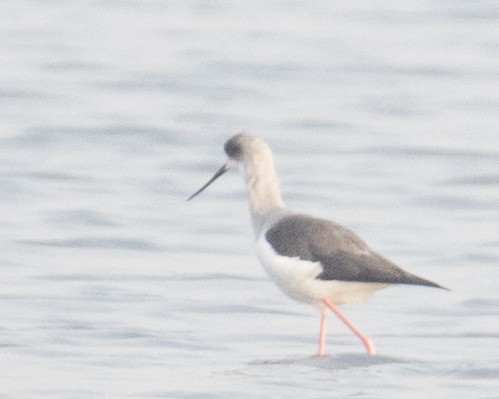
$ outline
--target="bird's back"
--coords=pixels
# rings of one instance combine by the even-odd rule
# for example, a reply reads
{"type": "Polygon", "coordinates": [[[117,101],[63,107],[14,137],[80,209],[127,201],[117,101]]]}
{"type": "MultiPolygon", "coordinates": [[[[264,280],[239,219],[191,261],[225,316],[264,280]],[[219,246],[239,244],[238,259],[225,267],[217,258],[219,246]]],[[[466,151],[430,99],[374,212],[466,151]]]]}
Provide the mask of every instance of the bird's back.
{"type": "Polygon", "coordinates": [[[265,237],[276,253],[282,256],[320,263],[322,271],[316,278],[323,280],[331,280],[372,283],[395,284],[407,284],[440,287],[439,285],[405,271],[390,261],[371,250],[363,240],[350,230],[331,221],[300,214],[292,214],[284,217],[267,230],[265,237]]]}

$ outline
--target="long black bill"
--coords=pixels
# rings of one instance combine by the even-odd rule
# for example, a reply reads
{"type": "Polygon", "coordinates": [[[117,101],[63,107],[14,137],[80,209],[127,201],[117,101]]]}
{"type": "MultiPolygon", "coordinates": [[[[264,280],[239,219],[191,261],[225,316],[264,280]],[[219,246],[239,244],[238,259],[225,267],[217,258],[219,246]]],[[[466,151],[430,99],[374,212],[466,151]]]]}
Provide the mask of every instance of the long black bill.
{"type": "Polygon", "coordinates": [[[219,177],[229,170],[228,166],[225,163],[215,174],[212,178],[197,191],[188,198],[187,201],[191,200],[192,199],[203,191],[212,183],[219,177]]]}

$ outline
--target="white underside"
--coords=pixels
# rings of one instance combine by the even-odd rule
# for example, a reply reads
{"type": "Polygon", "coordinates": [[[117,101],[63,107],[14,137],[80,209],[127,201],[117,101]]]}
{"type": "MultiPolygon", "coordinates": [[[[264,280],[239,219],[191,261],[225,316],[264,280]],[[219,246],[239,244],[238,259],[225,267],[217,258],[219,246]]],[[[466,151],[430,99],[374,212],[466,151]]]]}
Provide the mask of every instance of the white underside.
{"type": "Polygon", "coordinates": [[[390,284],[356,282],[352,282],[333,280],[329,281],[317,279],[317,276],[322,272],[322,268],[319,262],[306,261],[302,260],[297,257],[293,258],[278,255],[272,248],[265,238],[265,232],[263,232],[257,241],[257,254],[264,268],[274,282],[286,295],[299,302],[311,304],[322,307],[322,300],[326,298],[338,305],[350,303],[362,303],[369,299],[376,291],[390,286],[390,284]]]}

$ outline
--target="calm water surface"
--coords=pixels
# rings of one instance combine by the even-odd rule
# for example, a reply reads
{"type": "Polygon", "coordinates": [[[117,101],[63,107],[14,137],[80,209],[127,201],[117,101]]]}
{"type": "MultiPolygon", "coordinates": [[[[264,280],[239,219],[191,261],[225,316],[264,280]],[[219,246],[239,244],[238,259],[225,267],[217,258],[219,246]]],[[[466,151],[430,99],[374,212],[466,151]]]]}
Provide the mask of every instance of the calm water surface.
{"type": "Polygon", "coordinates": [[[309,3],[286,1],[231,2],[227,1],[20,1],[0,4],[0,398],[274,398],[499,398],[499,132],[499,7],[494,1],[460,2],[317,1],[309,3]],[[360,343],[334,317],[330,320],[327,358],[315,358],[319,320],[316,310],[291,302],[271,284],[255,258],[243,184],[239,176],[227,175],[194,201],[184,202],[223,162],[222,144],[230,135],[246,129],[265,137],[273,148],[287,206],[333,219],[352,228],[376,249],[409,270],[452,288],[450,292],[414,287],[394,287],[377,294],[367,305],[344,306],[345,313],[376,342],[379,356],[367,358],[360,343]]]}

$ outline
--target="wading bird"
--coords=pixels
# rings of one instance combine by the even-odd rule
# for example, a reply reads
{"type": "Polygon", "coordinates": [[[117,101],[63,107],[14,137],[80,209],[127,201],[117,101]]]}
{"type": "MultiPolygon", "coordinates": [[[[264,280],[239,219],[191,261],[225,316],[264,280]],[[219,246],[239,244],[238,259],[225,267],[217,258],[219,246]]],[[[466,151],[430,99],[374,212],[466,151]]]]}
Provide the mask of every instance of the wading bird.
{"type": "Polygon", "coordinates": [[[364,302],[377,291],[394,284],[404,284],[443,288],[435,283],[405,271],[390,261],[370,249],[365,242],[350,230],[329,220],[293,212],[285,208],[281,196],[277,177],[270,148],[263,140],[250,133],[242,133],[234,136],[225,143],[224,148],[228,160],[215,174],[211,179],[187,200],[191,200],[222,175],[231,169],[242,169],[245,179],[258,256],[265,270],[277,286],[287,295],[296,301],[316,306],[321,312],[318,356],[325,355],[326,325],[327,309],[331,309],[353,332],[364,344],[369,354],[375,354],[375,349],[371,340],[353,325],[339,309],[338,305],[364,302]]]}

